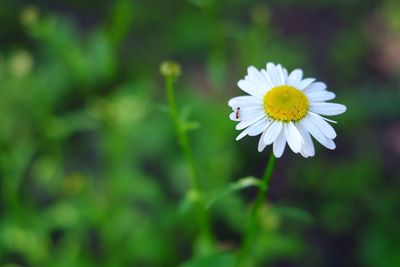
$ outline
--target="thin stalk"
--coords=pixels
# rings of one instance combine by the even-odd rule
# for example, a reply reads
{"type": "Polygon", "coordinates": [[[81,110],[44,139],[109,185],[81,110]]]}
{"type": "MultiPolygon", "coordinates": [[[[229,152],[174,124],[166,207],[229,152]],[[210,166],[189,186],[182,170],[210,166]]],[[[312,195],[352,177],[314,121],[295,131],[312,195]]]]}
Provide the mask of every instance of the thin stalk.
{"type": "Polygon", "coordinates": [[[238,254],[237,263],[236,261],[236,266],[242,266],[245,262],[254,240],[255,236],[258,231],[258,212],[264,201],[266,197],[267,191],[268,193],[269,184],[274,168],[276,159],[271,151],[271,153],[262,179],[262,185],[259,190],[255,201],[251,208],[246,228],[246,230],[242,246],[238,254]]]}
{"type": "Polygon", "coordinates": [[[195,193],[196,197],[196,203],[197,221],[200,232],[200,236],[202,241],[212,245],[213,239],[210,228],[209,218],[205,207],[205,203],[200,187],[199,177],[194,161],[192,152],[186,130],[183,125],[179,117],[175,97],[174,86],[175,78],[172,76],[166,76],[166,82],[167,100],[169,105],[172,118],[176,129],[178,141],[190,173],[191,190],[190,191],[195,193]]]}
{"type": "Polygon", "coordinates": [[[178,141],[185,159],[189,168],[190,173],[191,185],[193,190],[198,191],[199,187],[199,178],[194,162],[191,150],[186,132],[179,118],[175,98],[174,87],[174,83],[175,77],[167,76],[166,79],[167,98],[170,109],[171,114],[177,133],[178,141]]]}

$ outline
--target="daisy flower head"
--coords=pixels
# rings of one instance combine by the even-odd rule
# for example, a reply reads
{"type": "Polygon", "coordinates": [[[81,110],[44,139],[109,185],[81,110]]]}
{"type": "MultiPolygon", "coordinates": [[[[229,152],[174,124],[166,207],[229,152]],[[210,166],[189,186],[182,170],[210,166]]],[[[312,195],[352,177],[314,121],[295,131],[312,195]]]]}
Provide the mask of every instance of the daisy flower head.
{"type": "Polygon", "coordinates": [[[248,68],[248,74],[238,82],[238,87],[249,95],[235,97],[229,100],[228,105],[234,110],[230,115],[230,119],[238,122],[235,129],[243,131],[236,137],[236,141],[247,135],[254,136],[261,134],[258,146],[258,152],[263,151],[267,145],[272,145],[275,157],[280,158],[285,150],[286,142],[293,152],[299,153],[304,157],[310,157],[315,155],[315,150],[311,136],[328,149],[335,149],[335,142],[336,132],[328,122],[337,123],[325,117],[340,114],[346,111],[346,107],[341,104],[326,102],[335,98],[335,93],[326,90],[326,84],[313,78],[303,78],[303,73],[301,69],[296,69],[289,73],[286,69],[279,64],[267,63],[266,68],[259,70],[252,66],[248,68]]]}

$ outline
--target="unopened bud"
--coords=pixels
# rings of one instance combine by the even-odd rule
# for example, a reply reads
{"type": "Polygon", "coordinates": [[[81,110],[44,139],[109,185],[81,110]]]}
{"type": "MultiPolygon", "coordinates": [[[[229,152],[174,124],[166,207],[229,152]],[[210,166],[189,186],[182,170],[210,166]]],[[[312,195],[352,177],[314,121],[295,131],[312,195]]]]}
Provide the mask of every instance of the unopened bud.
{"type": "Polygon", "coordinates": [[[269,23],[270,17],[270,13],[268,7],[265,5],[257,5],[250,9],[250,16],[254,24],[259,25],[266,25],[269,23]]]}
{"type": "Polygon", "coordinates": [[[180,76],[181,72],[181,67],[177,62],[171,61],[165,61],[161,63],[160,67],[160,71],[163,76],[168,77],[174,77],[176,78],[180,76]]]}
{"type": "Polygon", "coordinates": [[[23,25],[27,26],[31,25],[37,22],[39,15],[39,11],[37,7],[33,6],[28,6],[23,9],[22,10],[20,14],[20,19],[23,25]]]}

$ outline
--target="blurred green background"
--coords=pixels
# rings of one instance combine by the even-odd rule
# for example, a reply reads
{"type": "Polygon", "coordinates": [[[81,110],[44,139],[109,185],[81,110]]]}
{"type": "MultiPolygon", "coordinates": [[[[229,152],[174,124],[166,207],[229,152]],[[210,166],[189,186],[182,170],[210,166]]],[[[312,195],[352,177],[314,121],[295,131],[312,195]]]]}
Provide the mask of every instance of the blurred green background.
{"type": "Polygon", "coordinates": [[[288,151],[278,162],[262,218],[262,229],[252,254],[255,266],[296,267],[305,266],[400,267],[400,103],[400,2],[396,0],[318,0],[296,1],[193,0],[115,1],[42,0],[28,1],[0,0],[0,267],[33,266],[144,266],[187,266],[230,267],[228,254],[239,247],[247,205],[255,197],[256,189],[248,189],[220,200],[210,208],[213,231],[217,239],[219,258],[215,262],[187,263],[194,256],[193,245],[197,232],[192,210],[185,208],[182,199],[188,189],[188,172],[178,147],[171,118],[165,110],[165,89],[158,65],[165,59],[174,59],[182,64],[182,76],[177,83],[178,105],[185,115],[199,123],[200,127],[190,132],[191,142],[204,189],[209,197],[226,187],[227,183],[248,175],[261,176],[270,150],[259,154],[256,149],[258,138],[246,138],[236,143],[234,123],[229,120],[228,98],[242,94],[235,83],[244,76],[249,65],[261,68],[269,61],[280,63],[289,69],[303,68],[306,76],[317,77],[338,95],[337,102],[347,105],[348,111],[337,118],[337,149],[331,152],[318,145],[316,157],[307,160],[288,151]]]}

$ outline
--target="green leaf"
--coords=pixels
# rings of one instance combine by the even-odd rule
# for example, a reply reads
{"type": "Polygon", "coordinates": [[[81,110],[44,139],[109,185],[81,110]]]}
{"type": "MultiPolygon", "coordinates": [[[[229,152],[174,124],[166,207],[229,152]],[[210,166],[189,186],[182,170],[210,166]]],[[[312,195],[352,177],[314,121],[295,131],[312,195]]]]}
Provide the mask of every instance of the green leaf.
{"type": "Polygon", "coordinates": [[[219,192],[207,202],[206,207],[209,208],[217,201],[222,198],[228,195],[247,188],[254,186],[258,187],[262,187],[263,186],[261,180],[255,177],[254,177],[248,176],[250,177],[245,177],[235,182],[228,184],[226,188],[219,192]]]}
{"type": "Polygon", "coordinates": [[[200,196],[198,192],[194,190],[189,190],[185,195],[181,202],[180,202],[178,210],[180,214],[185,214],[192,210],[195,205],[199,200],[200,196]]]}
{"type": "Polygon", "coordinates": [[[155,111],[157,111],[165,113],[169,115],[171,114],[171,111],[169,106],[165,104],[153,104],[152,106],[155,111]]]}
{"type": "Polygon", "coordinates": [[[183,130],[187,131],[194,130],[200,128],[200,123],[195,121],[186,121],[188,122],[183,122],[182,125],[183,130]]]}
{"type": "Polygon", "coordinates": [[[280,205],[275,207],[275,210],[283,217],[300,221],[308,224],[313,222],[313,217],[306,211],[299,208],[292,207],[286,206],[280,206],[280,205]]]}
{"type": "Polygon", "coordinates": [[[188,121],[193,109],[191,106],[184,106],[181,111],[179,116],[180,120],[184,122],[187,121],[188,121]]]}
{"type": "Polygon", "coordinates": [[[195,258],[179,266],[180,267],[230,267],[234,266],[235,260],[235,256],[231,253],[219,253],[217,254],[213,254],[213,255],[195,258]]]}

